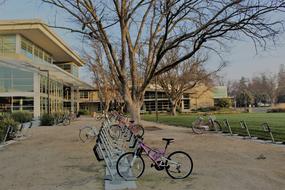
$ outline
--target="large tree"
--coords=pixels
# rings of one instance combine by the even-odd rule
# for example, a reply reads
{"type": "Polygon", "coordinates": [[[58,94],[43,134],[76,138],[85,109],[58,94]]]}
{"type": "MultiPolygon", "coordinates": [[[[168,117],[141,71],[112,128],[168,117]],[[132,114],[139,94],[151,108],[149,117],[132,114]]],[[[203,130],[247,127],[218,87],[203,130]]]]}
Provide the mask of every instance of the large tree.
{"type": "Polygon", "coordinates": [[[74,32],[78,32],[98,41],[104,50],[105,56],[112,72],[116,79],[117,85],[128,106],[134,120],[140,120],[139,111],[142,104],[145,90],[154,77],[159,75],[172,69],[187,59],[192,58],[200,51],[206,48],[216,51],[216,47],[227,40],[236,40],[247,37],[253,40],[256,45],[266,45],[266,39],[273,39],[281,30],[281,24],[272,14],[284,11],[285,2],[278,0],[175,0],[58,0],[41,0],[63,10],[75,19],[76,22],[80,24],[80,27],[60,26],[61,28],[68,29],[74,32]],[[164,65],[160,64],[167,53],[178,47],[184,47],[188,51],[181,51],[177,60],[164,65]]]}

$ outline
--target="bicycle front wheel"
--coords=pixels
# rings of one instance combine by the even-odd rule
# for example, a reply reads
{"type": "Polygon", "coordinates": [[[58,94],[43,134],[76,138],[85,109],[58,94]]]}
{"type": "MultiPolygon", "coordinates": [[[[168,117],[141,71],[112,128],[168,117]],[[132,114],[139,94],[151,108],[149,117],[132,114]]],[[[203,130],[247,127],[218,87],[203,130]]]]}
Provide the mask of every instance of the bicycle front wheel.
{"type": "Polygon", "coordinates": [[[116,168],[119,175],[120,176],[126,180],[130,180],[139,178],[143,173],[145,168],[145,164],[143,159],[142,159],[141,155],[136,155],[135,157],[135,153],[131,152],[124,153],[126,154],[121,155],[117,162],[116,168]]]}
{"type": "Polygon", "coordinates": [[[90,141],[95,138],[95,135],[93,130],[92,127],[84,127],[80,129],[79,132],[79,136],[80,140],[84,143],[90,141]]]}
{"type": "Polygon", "coordinates": [[[175,151],[168,156],[166,163],[166,171],[169,176],[174,179],[183,179],[189,176],[191,173],[193,169],[193,162],[190,156],[186,153],[182,151],[175,151]]]}

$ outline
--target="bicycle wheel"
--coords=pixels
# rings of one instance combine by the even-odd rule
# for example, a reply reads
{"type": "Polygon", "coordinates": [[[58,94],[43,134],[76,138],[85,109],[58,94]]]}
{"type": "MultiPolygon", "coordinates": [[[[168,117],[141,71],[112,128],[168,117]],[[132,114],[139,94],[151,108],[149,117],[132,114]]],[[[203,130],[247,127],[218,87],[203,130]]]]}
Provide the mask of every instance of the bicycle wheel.
{"type": "Polygon", "coordinates": [[[110,137],[114,140],[118,140],[121,136],[121,127],[118,125],[112,125],[109,127],[109,131],[108,129],[110,137]]]}
{"type": "Polygon", "coordinates": [[[174,179],[183,179],[189,176],[191,173],[193,169],[193,162],[190,156],[186,153],[182,151],[175,151],[169,155],[165,164],[166,164],[166,171],[169,176],[174,179]]]}
{"type": "Polygon", "coordinates": [[[95,119],[98,121],[99,121],[103,118],[102,114],[98,114],[100,115],[96,115],[95,119]]]}
{"type": "Polygon", "coordinates": [[[65,126],[70,125],[70,119],[68,118],[64,118],[63,121],[63,125],[65,126]]]}
{"type": "Polygon", "coordinates": [[[192,124],[192,129],[193,133],[198,134],[202,134],[205,129],[203,129],[202,125],[201,127],[201,122],[199,121],[194,121],[192,124]]]}
{"type": "Polygon", "coordinates": [[[85,128],[81,128],[79,131],[79,136],[80,140],[84,143],[88,141],[90,141],[95,138],[95,135],[93,130],[92,127],[83,127],[85,128]]]}
{"type": "Polygon", "coordinates": [[[138,124],[134,125],[134,127],[132,128],[132,132],[137,136],[139,137],[143,137],[145,131],[144,130],[143,126],[138,124]]]}
{"type": "Polygon", "coordinates": [[[145,168],[145,164],[143,159],[142,159],[141,155],[133,156],[136,154],[132,152],[127,152],[119,157],[119,158],[116,165],[117,172],[123,179],[128,180],[139,178],[143,173],[145,168]]]}

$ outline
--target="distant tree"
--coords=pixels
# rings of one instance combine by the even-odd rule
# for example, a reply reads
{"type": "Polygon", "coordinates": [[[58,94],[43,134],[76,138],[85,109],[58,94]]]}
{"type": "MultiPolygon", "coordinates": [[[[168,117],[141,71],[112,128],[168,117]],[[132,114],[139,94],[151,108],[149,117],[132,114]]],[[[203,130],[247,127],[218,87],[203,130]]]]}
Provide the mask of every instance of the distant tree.
{"type": "Polygon", "coordinates": [[[254,102],[254,98],[251,91],[249,87],[249,80],[244,77],[240,77],[242,78],[238,81],[235,81],[230,84],[229,88],[229,92],[230,96],[234,97],[236,102],[237,107],[246,107],[253,103],[254,102]]]}
{"type": "Polygon", "coordinates": [[[276,80],[278,80],[277,93],[277,103],[285,103],[285,68],[283,64],[280,67],[278,75],[278,79],[276,80]]]}
{"type": "MultiPolygon", "coordinates": [[[[202,84],[208,88],[208,89],[212,88],[212,75],[216,72],[222,68],[222,65],[217,71],[211,72],[207,72],[204,67],[204,62],[205,64],[206,59],[202,59],[196,58],[198,59],[192,59],[185,61],[181,64],[177,66],[173,69],[162,74],[158,78],[158,84],[162,87],[166,94],[169,98],[171,105],[171,114],[176,115],[177,106],[180,102],[184,93],[202,84]]],[[[173,61],[179,57],[177,57],[178,51],[174,51],[165,57],[165,62],[173,61]]]]}
{"type": "Polygon", "coordinates": [[[93,79],[94,83],[98,89],[100,101],[103,103],[103,111],[108,112],[111,101],[115,99],[119,99],[120,95],[117,90],[117,88],[115,84],[114,78],[112,73],[108,67],[108,65],[105,61],[104,56],[104,52],[98,42],[97,44],[95,40],[91,45],[93,51],[89,52],[90,53],[85,52],[84,57],[87,63],[87,65],[89,69],[93,74],[93,79]]]}
{"type": "Polygon", "coordinates": [[[275,75],[263,73],[251,79],[251,80],[249,84],[249,88],[251,92],[254,97],[254,102],[256,106],[259,103],[267,103],[271,104],[275,103],[276,96],[277,90],[277,86],[276,75],[275,75]]]}

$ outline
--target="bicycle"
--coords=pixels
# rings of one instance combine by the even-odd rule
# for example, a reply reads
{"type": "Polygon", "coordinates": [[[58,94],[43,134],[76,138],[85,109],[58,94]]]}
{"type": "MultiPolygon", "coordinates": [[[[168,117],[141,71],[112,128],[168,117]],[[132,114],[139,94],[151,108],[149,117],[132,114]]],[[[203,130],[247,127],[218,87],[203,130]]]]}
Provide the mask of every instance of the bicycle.
{"type": "Polygon", "coordinates": [[[161,140],[166,141],[166,145],[164,149],[155,149],[151,148],[144,143],[143,144],[143,139],[137,138],[137,146],[134,152],[128,152],[121,155],[117,161],[116,168],[117,172],[123,179],[128,180],[136,179],[140,177],[143,173],[145,169],[145,163],[141,153],[145,152],[152,162],[151,167],[154,167],[157,171],[161,171],[165,169],[167,174],[174,179],[183,179],[189,176],[193,169],[193,163],[192,159],[186,152],[180,151],[175,151],[170,154],[166,158],[166,152],[167,148],[170,143],[174,142],[174,138],[164,138],[161,140]]]}
{"type": "Polygon", "coordinates": [[[96,129],[94,127],[86,126],[79,129],[79,137],[80,139],[83,143],[88,142],[94,139],[95,139],[95,138],[97,135],[96,129]]]}
{"type": "Polygon", "coordinates": [[[222,131],[222,128],[220,124],[215,118],[216,117],[211,116],[206,119],[200,116],[193,122],[192,123],[192,131],[196,134],[201,134],[205,132],[206,131],[214,131],[219,132],[217,131],[222,131]]]}

